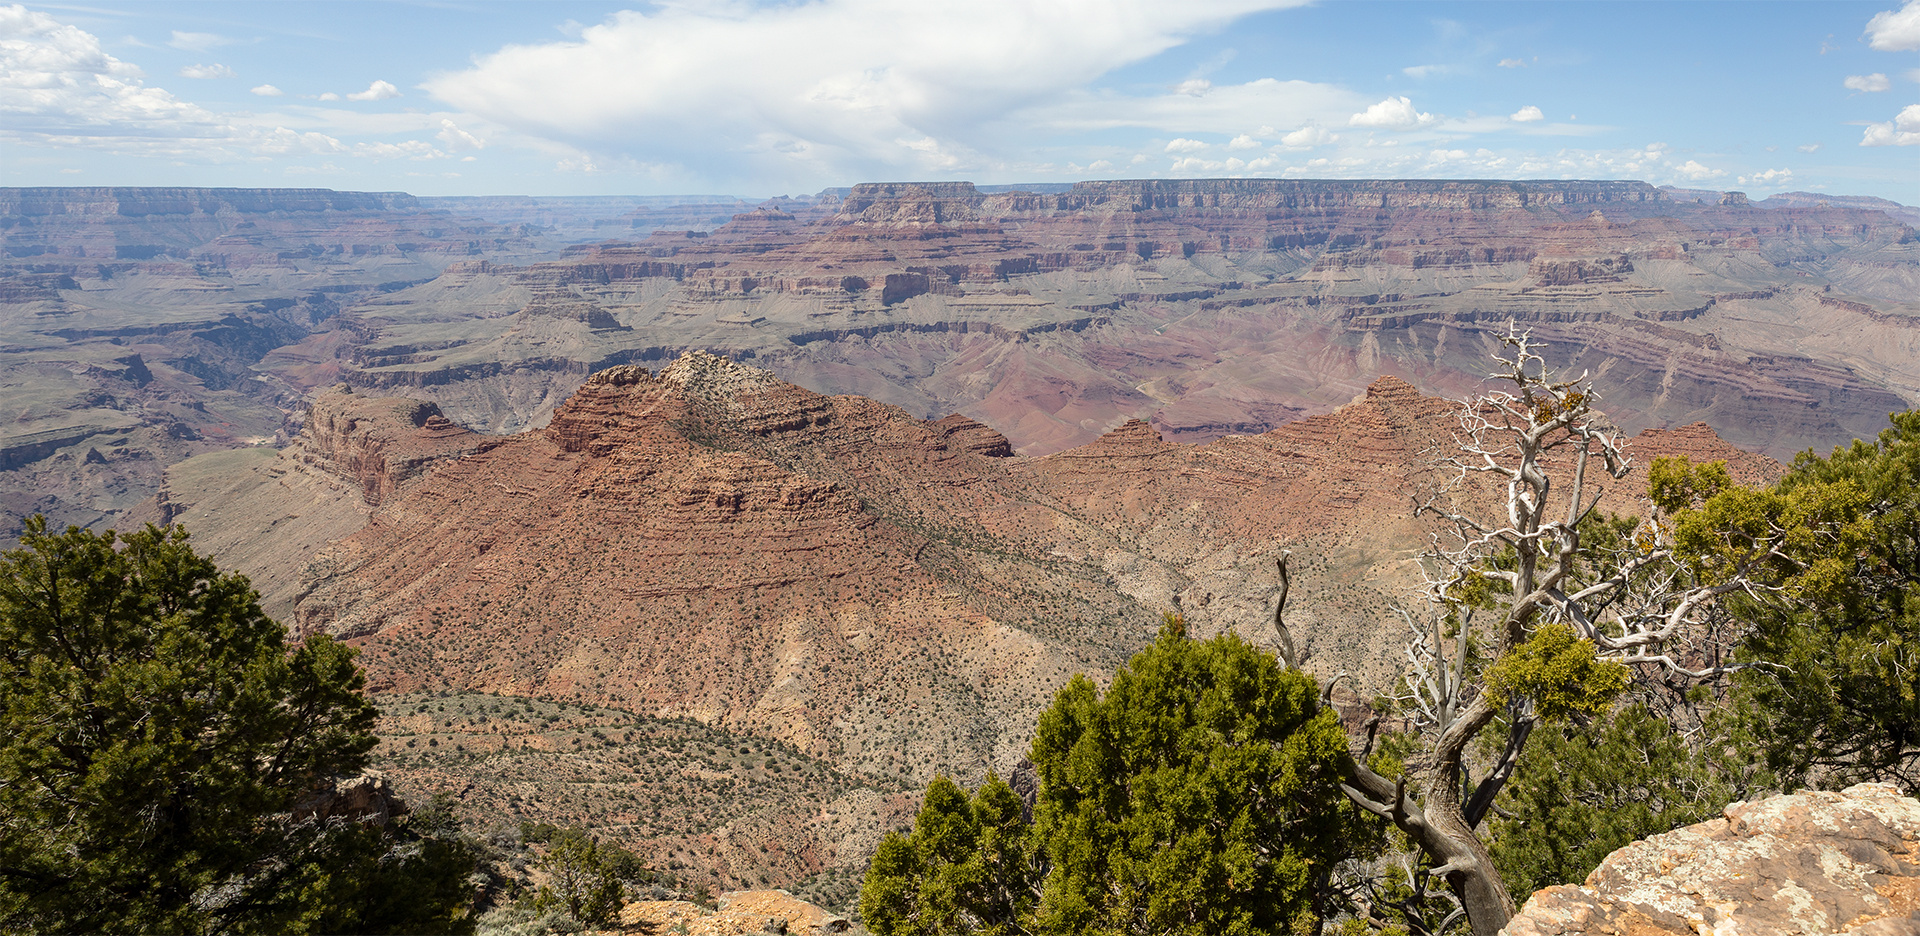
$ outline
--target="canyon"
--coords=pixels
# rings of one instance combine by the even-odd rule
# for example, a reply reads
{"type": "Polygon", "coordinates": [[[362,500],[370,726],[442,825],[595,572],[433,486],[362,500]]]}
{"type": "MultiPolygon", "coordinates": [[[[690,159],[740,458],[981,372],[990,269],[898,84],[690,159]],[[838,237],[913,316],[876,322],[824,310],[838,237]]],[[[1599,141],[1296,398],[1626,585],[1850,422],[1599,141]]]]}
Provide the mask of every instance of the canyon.
{"type": "MultiPolygon", "coordinates": [[[[1904,206],[1798,196],[1751,202],[1621,182],[1138,180],[1025,189],[954,183],[874,183],[751,204],[735,199],[449,199],[318,190],[10,189],[0,201],[0,509],[89,527],[178,522],[223,565],[248,574],[275,618],[355,645],[382,713],[379,764],[409,798],[448,789],[476,819],[579,822],[629,842],[650,862],[722,888],[780,887],[843,908],[878,837],[908,820],[928,779],[1016,773],[1037,713],[1072,674],[1109,675],[1177,611],[1197,636],[1229,631],[1269,647],[1279,555],[1292,553],[1288,625],[1321,679],[1344,675],[1336,701],[1351,709],[1390,682],[1405,637],[1392,615],[1432,529],[1410,509],[1451,442],[1457,398],[1482,389],[1499,334],[1529,329],[1570,376],[1589,374],[1639,466],[1665,454],[1726,461],[1744,484],[1777,478],[1784,457],[1874,433],[1920,396],[1920,239],[1904,206]]],[[[1608,494],[1610,510],[1640,511],[1638,473],[1608,494]]]]}
{"type": "Polygon", "coordinates": [[[983,189],[964,182],[874,183],[751,204],[735,199],[466,199],[307,190],[16,189],[0,191],[0,377],[15,405],[0,436],[0,503],[12,517],[35,511],[80,525],[107,526],[157,490],[165,466],[193,454],[290,440],[313,394],[338,382],[435,403],[450,422],[486,434],[540,427],[590,372],[623,362],[659,366],[694,348],[749,362],[817,392],[860,394],[929,418],[957,412],[1003,431],[1016,451],[1037,456],[1084,444],[1136,418],[1178,443],[1260,432],[1334,408],[1386,373],[1436,395],[1459,396],[1483,380],[1490,336],[1515,321],[1552,342],[1562,363],[1600,376],[1607,410],[1629,430],[1706,422],[1728,441],[1781,458],[1870,434],[1920,395],[1920,250],[1911,209],[1891,203],[1794,193],[1760,201],[1623,182],[1144,180],[983,189]]]}
{"type": "MultiPolygon", "coordinates": [[[[1271,648],[1278,556],[1291,552],[1290,632],[1320,678],[1346,674],[1337,700],[1350,707],[1388,686],[1405,634],[1393,621],[1431,527],[1413,515],[1409,494],[1437,482],[1432,454],[1449,443],[1457,405],[1385,376],[1333,412],[1199,445],[1170,442],[1144,420],[1132,420],[1079,447],[1045,456],[1020,456],[1002,433],[960,414],[932,420],[859,396],[817,394],[746,363],[692,351],[658,371],[622,364],[593,373],[542,428],[499,437],[455,427],[433,404],[337,385],[317,395],[302,431],[285,448],[209,453],[175,464],[162,491],[129,517],[185,525],[199,548],[253,579],[269,612],[303,633],[328,633],[359,648],[371,691],[390,708],[380,763],[404,793],[455,788],[473,814],[586,824],[624,837],[657,862],[683,861],[721,886],[790,885],[839,907],[878,836],[910,816],[917,790],[942,773],[970,782],[1019,770],[1038,713],[1076,672],[1105,679],[1177,611],[1195,636],[1230,631],[1271,648]]],[[[1703,424],[1642,432],[1627,444],[1637,464],[1669,454],[1724,461],[1747,484],[1777,477],[1779,463],[1728,445],[1703,424]]],[[[1609,502],[1614,510],[1639,510],[1632,476],[1609,502]]]]}

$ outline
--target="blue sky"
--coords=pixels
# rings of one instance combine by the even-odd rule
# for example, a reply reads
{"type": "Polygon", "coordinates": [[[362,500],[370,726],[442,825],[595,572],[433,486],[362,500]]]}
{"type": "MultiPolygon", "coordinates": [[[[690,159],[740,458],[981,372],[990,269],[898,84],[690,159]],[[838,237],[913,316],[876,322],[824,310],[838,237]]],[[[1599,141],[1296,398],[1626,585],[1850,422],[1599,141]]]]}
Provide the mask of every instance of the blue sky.
{"type": "Polygon", "coordinates": [[[1259,0],[822,0],[782,3],[694,0],[653,3],[115,3],[0,5],[0,185],[260,185],[456,194],[800,194],[871,179],[965,179],[989,183],[1152,177],[1632,178],[1687,187],[1874,195],[1920,205],[1920,1],[1635,3],[1263,2],[1259,0]]]}

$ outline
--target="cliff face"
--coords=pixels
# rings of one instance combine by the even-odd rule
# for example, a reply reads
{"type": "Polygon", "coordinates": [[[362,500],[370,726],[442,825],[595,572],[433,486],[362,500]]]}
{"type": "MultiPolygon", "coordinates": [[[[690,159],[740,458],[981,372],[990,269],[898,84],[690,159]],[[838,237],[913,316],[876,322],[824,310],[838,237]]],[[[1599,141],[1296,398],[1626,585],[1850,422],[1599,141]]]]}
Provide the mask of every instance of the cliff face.
{"type": "Polygon", "coordinates": [[[1920,802],[1889,785],[1861,784],[1839,793],[1805,792],[1727,806],[1724,817],[1631,843],[1608,857],[1583,884],[1541,889],[1503,931],[1506,936],[1653,936],[1657,934],[1737,933],[1856,934],[1860,936],[1906,936],[1920,932],[1920,802]]]}
{"type": "Polygon", "coordinates": [[[1263,431],[1339,405],[1384,371],[1431,392],[1458,393],[1479,382],[1488,337],[1515,322],[1553,340],[1558,359],[1601,372],[1610,410],[1632,429],[1705,421],[1726,437],[1782,457],[1878,431],[1887,413],[1920,398],[1919,239],[1900,220],[1855,206],[1676,202],[1645,183],[1594,181],[1134,180],[1082,183],[1058,192],[981,191],[967,182],[865,183],[828,198],[770,203],[709,231],[656,231],[644,240],[600,243],[521,270],[501,270],[507,282],[585,301],[628,330],[567,334],[469,317],[454,342],[443,333],[500,287],[475,280],[419,286],[351,315],[373,336],[350,379],[438,400],[456,422],[506,428],[540,424],[543,409],[500,411],[504,395],[555,400],[597,366],[663,360],[694,346],[753,361],[815,390],[864,394],[929,417],[956,411],[1002,428],[1018,451],[1039,455],[1083,444],[1131,418],[1145,419],[1171,440],[1190,442],[1263,431]],[[518,387],[542,379],[538,395],[518,387]]]}
{"type": "Polygon", "coordinates": [[[314,392],[340,381],[435,402],[452,423],[494,433],[541,426],[590,373],[619,363],[660,367],[691,348],[713,351],[821,392],[859,394],[925,418],[957,413],[999,428],[1014,450],[1035,456],[1083,445],[1134,418],[1177,443],[1256,434],[1343,405],[1385,372],[1427,392],[1458,396],[1481,383],[1489,340],[1513,323],[1551,341],[1554,361],[1596,374],[1612,415],[1632,429],[1706,423],[1724,438],[1783,457],[1878,432],[1887,414],[1920,399],[1920,235],[1872,202],[1784,199],[1781,207],[1672,196],[1637,182],[1442,180],[1119,180],[1044,191],[983,191],[967,182],[888,182],[764,204],[501,199],[417,200],[391,193],[231,189],[17,189],[0,193],[0,380],[28,389],[5,460],[32,483],[0,476],[0,505],[52,511],[60,521],[103,523],[152,490],[159,467],[192,453],[290,434],[314,392]],[[131,353],[146,361],[151,378],[129,389],[112,376],[131,353]]]}

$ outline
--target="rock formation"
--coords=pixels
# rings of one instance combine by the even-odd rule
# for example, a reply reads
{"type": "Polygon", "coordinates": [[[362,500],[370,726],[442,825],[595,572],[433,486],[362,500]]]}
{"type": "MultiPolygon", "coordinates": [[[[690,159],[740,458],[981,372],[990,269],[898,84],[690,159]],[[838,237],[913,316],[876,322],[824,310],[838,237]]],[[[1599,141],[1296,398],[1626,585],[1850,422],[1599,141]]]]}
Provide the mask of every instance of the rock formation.
{"type": "Polygon", "coordinates": [[[1657,934],[1853,934],[1857,936],[1910,936],[1920,932],[1920,802],[1887,784],[1859,784],[1839,793],[1806,792],[1729,805],[1722,817],[1632,843],[1608,856],[1583,884],[1549,887],[1534,894],[1503,932],[1508,936],[1650,936],[1657,934]]]}
{"type": "MultiPolygon", "coordinates": [[[[1323,676],[1344,669],[1371,692],[1388,679],[1405,635],[1389,621],[1429,528],[1411,515],[1409,494],[1427,484],[1430,453],[1446,443],[1454,405],[1384,376],[1343,407],[1262,433],[1193,445],[1169,442],[1147,421],[1130,421],[1077,448],[1039,458],[1015,455],[1003,434],[963,415],[930,420],[861,397],[820,395],[738,362],[696,351],[657,371],[623,364],[592,374],[544,428],[502,438],[450,428],[421,402],[335,390],[318,398],[295,445],[239,466],[189,460],[163,501],[221,561],[255,577],[275,614],[359,646],[373,692],[387,696],[450,692],[597,706],[783,744],[808,766],[873,788],[829,789],[780,811],[683,839],[742,883],[763,872],[789,882],[856,862],[910,796],[828,835],[802,818],[846,815],[845,802],[874,803],[943,772],[970,781],[1018,767],[1038,712],[1074,672],[1106,675],[1152,637],[1162,613],[1178,609],[1201,636],[1231,629],[1258,644],[1270,643],[1276,554],[1292,550],[1289,630],[1323,676]]],[[[509,743],[490,728],[440,740],[485,762],[424,766],[419,748],[389,749],[396,783],[463,782],[488,810],[537,808],[557,821],[579,821],[579,802],[549,790],[536,808],[522,799],[528,740],[509,743]]],[[[1770,481],[1780,465],[1733,449],[1701,425],[1636,438],[1630,453],[1730,460],[1743,480],[1770,481]]],[[[594,777],[655,791],[675,783],[617,757],[594,777]]],[[[636,828],[656,821],[612,792],[584,786],[578,796],[636,828]]],[[[711,782],[719,767],[688,765],[686,784],[711,782]]]]}
{"type": "Polygon", "coordinates": [[[1177,443],[1254,434],[1339,406],[1384,372],[1429,392],[1458,396],[1482,380],[1489,335],[1519,321],[1550,341],[1559,360],[1603,375],[1609,411],[1631,429],[1708,422],[1721,436],[1780,458],[1870,434],[1920,395],[1920,241],[1896,205],[1865,200],[1685,198],[1635,182],[1133,180],[993,191],[962,182],[868,184],[752,206],[733,200],[438,198],[315,190],[70,188],[0,190],[0,381],[20,403],[0,437],[0,509],[95,525],[115,520],[155,489],[165,465],[196,454],[291,437],[311,396],[338,382],[433,401],[454,424],[497,434],[540,426],[590,373],[623,362],[659,367],[690,348],[714,351],[822,392],[860,394],[929,418],[956,412],[998,428],[1019,452],[1044,455],[1086,443],[1136,417],[1177,443]]]}

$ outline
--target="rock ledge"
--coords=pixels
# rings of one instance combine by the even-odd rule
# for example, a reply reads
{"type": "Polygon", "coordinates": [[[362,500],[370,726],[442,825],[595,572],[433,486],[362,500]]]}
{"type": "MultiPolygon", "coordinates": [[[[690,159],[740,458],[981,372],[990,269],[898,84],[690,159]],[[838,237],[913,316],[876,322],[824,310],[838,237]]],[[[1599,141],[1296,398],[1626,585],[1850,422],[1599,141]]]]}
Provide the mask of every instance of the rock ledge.
{"type": "Polygon", "coordinates": [[[1744,936],[1755,934],[1851,934],[1855,936],[1920,936],[1920,802],[1888,784],[1859,784],[1839,793],[1805,792],[1728,805],[1722,817],[1635,842],[1609,855],[1581,886],[1562,885],[1539,890],[1502,932],[1507,936],[1569,936],[1573,934],[1744,936]]]}

